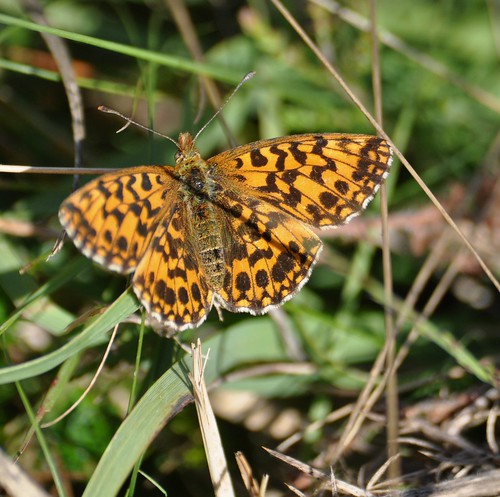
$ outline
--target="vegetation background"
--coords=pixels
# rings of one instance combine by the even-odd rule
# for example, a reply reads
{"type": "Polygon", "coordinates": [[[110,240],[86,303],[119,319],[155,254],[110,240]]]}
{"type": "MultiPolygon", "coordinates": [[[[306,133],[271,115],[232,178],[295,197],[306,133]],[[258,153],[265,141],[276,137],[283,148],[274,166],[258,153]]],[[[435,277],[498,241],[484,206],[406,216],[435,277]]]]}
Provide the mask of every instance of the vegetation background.
{"type": "MultiPolygon", "coordinates": [[[[278,313],[261,317],[225,314],[222,323],[214,312],[198,331],[181,333],[179,340],[187,344],[198,336],[211,348],[206,380],[218,382],[212,397],[232,478],[240,496],[244,492],[232,454],[241,450],[249,460],[257,479],[270,473],[268,495],[285,495],[284,481],[312,496],[318,481],[270,457],[261,447],[276,448],[327,473],[333,464],[337,478],[363,487],[388,458],[388,433],[395,433],[386,406],[397,411],[400,462],[381,478],[389,487],[388,474],[414,487],[499,467],[496,432],[500,304],[497,290],[406,169],[395,160],[388,182],[390,248],[392,256],[393,316],[397,323],[397,340],[386,342],[378,201],[350,225],[323,235],[328,248],[306,287],[278,313]],[[385,369],[374,371],[373,366],[391,357],[391,346],[395,354],[407,351],[397,373],[397,398],[385,394],[385,369]],[[369,378],[376,393],[356,427],[347,421],[369,378]],[[407,298],[409,312],[402,314],[402,301],[407,298]]],[[[89,263],[67,242],[61,252],[47,260],[59,232],[57,208],[73,187],[71,175],[0,174],[0,328],[3,352],[0,373],[0,444],[11,458],[21,451],[20,466],[55,495],[163,495],[148,476],[170,495],[208,495],[213,492],[195,410],[185,381],[188,362],[178,344],[141,327],[141,316],[129,317],[137,308],[123,277],[112,275],[89,263]],[[60,422],[42,430],[38,425],[54,419],[79,399],[100,364],[114,323],[123,321],[104,368],[83,402],[60,422]]],[[[196,132],[215,113],[199,81],[209,76],[223,99],[249,70],[257,73],[230,102],[223,113],[232,137],[215,120],[196,142],[204,156],[259,139],[304,132],[375,133],[370,124],[273,4],[262,0],[58,1],[39,4],[49,25],[60,29],[71,54],[83,98],[86,136],[82,160],[87,167],[120,167],[145,164],[173,164],[174,145],[133,126],[116,135],[123,121],[95,110],[102,103],[176,139],[180,131],[196,132]],[[194,63],[188,37],[200,44],[202,57],[194,63]],[[185,10],[191,23],[177,17],[185,10]]],[[[500,9],[495,0],[377,1],[376,21],[379,31],[384,129],[453,217],[497,277],[500,272],[499,175],[499,89],[500,9]]],[[[0,5],[0,159],[2,163],[66,168],[74,164],[74,140],[67,96],[46,45],[31,15],[35,2],[1,0],[0,5]]],[[[373,109],[371,34],[363,28],[371,17],[368,1],[286,1],[288,8],[368,109],[373,109]]]]}

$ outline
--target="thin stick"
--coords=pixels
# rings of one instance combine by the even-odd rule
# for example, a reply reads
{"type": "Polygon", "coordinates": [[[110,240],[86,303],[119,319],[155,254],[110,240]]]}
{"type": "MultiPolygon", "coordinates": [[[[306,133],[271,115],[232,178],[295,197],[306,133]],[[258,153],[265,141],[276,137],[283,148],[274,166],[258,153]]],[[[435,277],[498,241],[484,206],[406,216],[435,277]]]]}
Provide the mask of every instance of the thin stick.
{"type": "Polygon", "coordinates": [[[64,167],[40,167],[17,165],[0,165],[0,173],[23,174],[58,174],[62,175],[85,174],[103,174],[114,171],[120,170],[120,168],[86,168],[64,167]]]}
{"type": "MultiPolygon", "coordinates": [[[[398,382],[397,371],[393,366],[396,350],[397,330],[395,330],[392,310],[393,306],[393,280],[388,221],[388,201],[387,188],[385,182],[381,186],[380,196],[382,229],[382,244],[384,287],[384,310],[387,351],[386,364],[388,369],[391,373],[387,381],[386,403],[387,415],[387,437],[388,458],[391,462],[389,468],[389,479],[398,480],[401,475],[401,466],[400,459],[396,457],[399,452],[398,436],[399,416],[398,382]]],[[[379,124],[383,128],[382,94],[379,41],[377,18],[376,0],[370,0],[369,4],[370,8],[373,70],[372,79],[375,107],[375,116],[379,124]]]]}

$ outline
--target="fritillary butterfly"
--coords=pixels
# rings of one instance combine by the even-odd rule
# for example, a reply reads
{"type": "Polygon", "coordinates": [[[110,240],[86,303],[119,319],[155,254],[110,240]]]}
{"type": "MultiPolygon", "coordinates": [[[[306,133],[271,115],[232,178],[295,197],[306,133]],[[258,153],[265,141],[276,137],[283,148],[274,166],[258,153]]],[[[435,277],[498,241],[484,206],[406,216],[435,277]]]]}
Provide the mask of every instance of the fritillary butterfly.
{"type": "Polygon", "coordinates": [[[140,166],[106,174],[93,180],[68,197],[61,206],[58,217],[75,245],[89,258],[108,269],[123,274],[133,273],[133,289],[149,315],[164,327],[176,332],[199,326],[206,318],[213,305],[235,312],[264,313],[290,299],[307,281],[322,249],[322,243],[312,228],[333,228],[345,223],[362,211],[372,199],[389,170],[392,153],[387,141],[374,136],[330,133],[297,135],[259,141],[223,152],[207,160],[203,160],[189,132],[179,135],[175,166],[140,166]]]}

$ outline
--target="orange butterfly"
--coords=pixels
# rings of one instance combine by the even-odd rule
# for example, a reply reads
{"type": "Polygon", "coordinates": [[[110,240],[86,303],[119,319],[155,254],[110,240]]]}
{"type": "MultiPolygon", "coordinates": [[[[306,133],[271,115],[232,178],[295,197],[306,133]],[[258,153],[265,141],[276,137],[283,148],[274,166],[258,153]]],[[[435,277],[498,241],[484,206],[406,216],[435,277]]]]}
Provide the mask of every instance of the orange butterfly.
{"type": "Polygon", "coordinates": [[[325,133],[297,135],[259,141],[223,152],[206,161],[202,159],[189,132],[179,135],[175,166],[144,166],[125,169],[98,177],[68,197],[60,207],[59,219],[76,246],[88,257],[108,269],[123,274],[133,273],[133,288],[148,314],[166,328],[176,331],[197,327],[204,321],[214,304],[234,312],[264,313],[290,299],[306,283],[321,251],[322,242],[311,228],[333,228],[345,223],[365,209],[388,173],[392,158],[391,148],[386,141],[375,136],[325,133]]]}

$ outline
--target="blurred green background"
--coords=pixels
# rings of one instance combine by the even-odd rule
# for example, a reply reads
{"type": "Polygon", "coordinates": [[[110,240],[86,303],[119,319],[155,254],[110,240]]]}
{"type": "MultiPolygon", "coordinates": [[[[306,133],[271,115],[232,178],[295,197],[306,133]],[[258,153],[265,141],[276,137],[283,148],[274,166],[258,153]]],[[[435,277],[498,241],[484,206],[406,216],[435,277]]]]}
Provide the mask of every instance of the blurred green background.
{"type": "MultiPolygon", "coordinates": [[[[42,1],[47,23],[68,33],[91,37],[83,41],[67,40],[83,97],[86,135],[82,162],[89,167],[120,167],[145,164],[174,164],[174,145],[133,126],[116,135],[124,121],[96,110],[101,103],[176,139],[180,131],[196,132],[215,112],[201,92],[200,74],[212,76],[223,99],[248,71],[257,75],[241,89],[222,112],[237,144],[301,132],[375,133],[370,125],[270,1],[188,0],[177,5],[187,9],[205,61],[195,64],[169,7],[175,2],[149,1],[42,1]],[[106,43],[112,41],[120,45],[111,50],[106,43]]],[[[498,2],[490,1],[381,1],[377,2],[377,19],[381,35],[380,55],[384,128],[430,188],[443,201],[498,276],[499,226],[494,214],[498,200],[500,86],[498,64],[500,33],[498,2]]],[[[234,470],[231,453],[244,450],[258,475],[271,472],[273,489],[291,476],[261,451],[260,445],[274,447],[283,437],[269,429],[284,411],[300,421],[283,433],[302,427],[356,398],[384,341],[381,253],[367,239],[368,229],[379,222],[376,201],[356,223],[360,230],[324,234],[328,250],[303,291],[283,307],[282,320],[225,313],[221,323],[214,311],[201,329],[179,335],[184,343],[200,335],[214,347],[212,379],[254,365],[297,364],[297,374],[278,373],[232,381],[223,388],[251,393],[256,410],[271,411],[269,422],[252,429],[249,414],[231,415],[225,409],[235,400],[224,400],[219,410],[223,443],[234,470]],[[287,329],[289,342],[278,332],[287,329]]],[[[55,418],[80,397],[105,351],[110,324],[134,311],[133,300],[125,295],[124,307],[107,313],[108,327],[100,322],[106,305],[116,303],[128,282],[87,262],[68,241],[60,253],[46,261],[59,232],[57,208],[73,187],[71,175],[0,174],[0,317],[3,354],[0,372],[0,444],[12,457],[23,447],[31,427],[26,405],[36,412],[48,393],[54,404],[44,421],[55,418]],[[98,320],[94,336],[88,328],[98,320]],[[68,342],[77,344],[65,352],[68,342]]],[[[133,403],[182,355],[176,344],[148,330],[140,334],[140,319],[122,325],[100,378],[82,404],[60,423],[43,431],[47,449],[33,438],[22,456],[21,465],[48,489],[59,478],[58,494],[81,495],[106,447],[133,403]],[[49,473],[47,450],[56,462],[49,473]],[[130,399],[134,372],[138,381],[130,399]]],[[[0,161],[4,164],[70,167],[74,162],[72,128],[67,98],[43,39],[33,27],[20,25],[19,20],[30,21],[24,3],[1,0],[0,5],[0,161]]],[[[498,357],[499,298],[494,288],[466,251],[452,286],[448,288],[423,337],[415,343],[399,373],[403,406],[447,392],[464,391],[489,383],[498,357]]],[[[289,1],[286,5],[368,109],[373,111],[371,37],[358,26],[369,19],[368,2],[321,2],[289,1]]],[[[411,176],[395,161],[388,184],[395,296],[404,298],[446,225],[411,176]]],[[[193,405],[183,410],[156,437],[142,459],[142,468],[172,495],[198,495],[212,492],[193,405]]],[[[292,449],[295,457],[312,460],[339,437],[341,422],[310,434],[292,449]]],[[[206,158],[232,146],[216,120],[198,138],[198,148],[206,158]]],[[[420,311],[462,245],[455,239],[423,289],[416,307],[420,311]]],[[[347,474],[375,456],[385,441],[372,438],[366,451],[353,449],[347,474]]],[[[134,495],[160,495],[159,491],[139,475],[134,495]]],[[[405,322],[400,335],[401,344],[411,325],[405,322]]]]}

